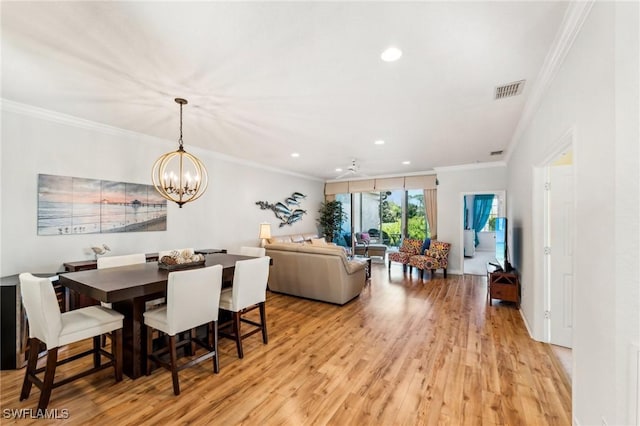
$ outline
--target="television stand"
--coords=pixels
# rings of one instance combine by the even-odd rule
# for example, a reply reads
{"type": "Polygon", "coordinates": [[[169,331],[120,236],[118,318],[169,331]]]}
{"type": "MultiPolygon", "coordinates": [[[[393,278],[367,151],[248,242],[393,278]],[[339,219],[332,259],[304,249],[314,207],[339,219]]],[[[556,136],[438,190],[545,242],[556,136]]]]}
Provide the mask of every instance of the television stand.
{"type": "Polygon", "coordinates": [[[502,270],[499,266],[497,267],[493,264],[487,262],[487,283],[488,287],[487,292],[488,300],[488,304],[491,305],[493,299],[497,299],[505,301],[514,302],[518,310],[520,306],[520,284],[518,275],[516,270],[512,269],[508,272],[502,270]]]}

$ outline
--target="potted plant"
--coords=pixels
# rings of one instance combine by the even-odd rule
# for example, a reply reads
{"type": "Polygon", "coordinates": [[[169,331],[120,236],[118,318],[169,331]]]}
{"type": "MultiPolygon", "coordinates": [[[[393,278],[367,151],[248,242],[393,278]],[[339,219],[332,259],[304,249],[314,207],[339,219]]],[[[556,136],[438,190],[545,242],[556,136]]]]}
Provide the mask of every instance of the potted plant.
{"type": "Polygon", "coordinates": [[[346,219],[346,215],[343,209],[341,201],[327,201],[322,203],[319,211],[319,215],[317,222],[321,229],[325,237],[328,242],[333,242],[334,238],[339,235],[342,229],[342,222],[346,219]]]}

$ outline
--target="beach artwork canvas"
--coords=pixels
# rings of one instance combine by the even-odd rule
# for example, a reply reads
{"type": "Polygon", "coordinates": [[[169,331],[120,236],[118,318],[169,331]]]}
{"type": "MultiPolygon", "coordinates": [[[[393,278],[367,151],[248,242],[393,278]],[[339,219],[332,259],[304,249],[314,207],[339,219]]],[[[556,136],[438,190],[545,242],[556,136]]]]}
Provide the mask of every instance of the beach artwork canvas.
{"type": "Polygon", "coordinates": [[[38,174],[38,235],[63,235],[122,232],[167,231],[167,201],[159,195],[152,185],[118,182],[94,179],[38,174]]]}

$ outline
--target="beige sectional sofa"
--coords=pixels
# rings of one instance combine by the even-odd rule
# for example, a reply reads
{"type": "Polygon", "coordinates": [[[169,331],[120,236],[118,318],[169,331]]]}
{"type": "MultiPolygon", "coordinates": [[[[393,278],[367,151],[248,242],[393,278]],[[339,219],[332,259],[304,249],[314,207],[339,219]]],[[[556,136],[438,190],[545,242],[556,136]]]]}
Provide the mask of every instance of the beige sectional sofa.
{"type": "Polygon", "coordinates": [[[358,259],[349,259],[342,247],[331,245],[315,245],[308,243],[288,243],[277,242],[266,245],[266,255],[273,259],[273,264],[270,270],[268,286],[271,291],[342,305],[358,296],[364,287],[366,280],[365,274],[366,262],[358,259]]]}

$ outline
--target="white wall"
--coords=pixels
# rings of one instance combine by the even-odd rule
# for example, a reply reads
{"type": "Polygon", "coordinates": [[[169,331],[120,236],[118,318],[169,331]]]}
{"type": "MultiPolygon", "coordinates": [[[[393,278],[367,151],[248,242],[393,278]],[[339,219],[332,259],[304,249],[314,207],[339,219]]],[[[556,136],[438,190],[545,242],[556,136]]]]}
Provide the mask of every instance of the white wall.
{"type": "Polygon", "coordinates": [[[573,128],[574,146],[576,217],[573,360],[573,414],[576,423],[584,425],[607,424],[612,425],[637,424],[632,417],[638,399],[631,386],[639,377],[630,367],[631,348],[638,343],[640,333],[638,279],[639,240],[638,219],[640,215],[639,203],[638,146],[639,12],[637,3],[600,3],[596,2],[528,127],[522,134],[508,164],[508,195],[507,215],[520,236],[522,252],[518,263],[523,288],[522,311],[535,337],[540,338],[544,324],[543,283],[532,259],[543,249],[534,245],[537,218],[532,216],[532,193],[536,187],[534,168],[540,165],[568,131],[573,128]]]}
{"type": "Polygon", "coordinates": [[[459,274],[463,273],[463,201],[464,193],[471,192],[486,192],[490,193],[506,190],[506,168],[504,164],[497,164],[462,167],[455,167],[435,168],[439,184],[437,189],[438,239],[452,244],[449,255],[449,262],[448,273],[459,274]]]}
{"type": "Polygon", "coordinates": [[[114,255],[138,252],[151,252],[179,247],[212,248],[226,248],[231,252],[243,245],[259,245],[258,230],[260,222],[271,222],[273,235],[316,231],[317,211],[323,198],[323,182],[243,164],[213,153],[191,148],[185,139],[185,148],[200,157],[208,169],[210,181],[207,191],[200,199],[181,208],[171,202],[168,208],[167,231],[55,236],[37,236],[37,174],[48,174],[138,183],[149,183],[153,162],[165,152],[176,149],[178,142],[161,140],[5,101],[2,106],[2,202],[2,222],[0,275],[5,276],[26,271],[49,272],[62,270],[62,262],[94,258],[88,248],[99,243],[107,243],[114,255]],[[259,209],[255,201],[281,202],[296,190],[308,196],[300,205],[307,213],[302,220],[291,226],[280,228],[272,211],[259,209]]]}

